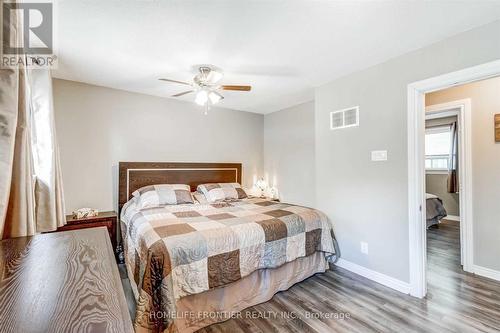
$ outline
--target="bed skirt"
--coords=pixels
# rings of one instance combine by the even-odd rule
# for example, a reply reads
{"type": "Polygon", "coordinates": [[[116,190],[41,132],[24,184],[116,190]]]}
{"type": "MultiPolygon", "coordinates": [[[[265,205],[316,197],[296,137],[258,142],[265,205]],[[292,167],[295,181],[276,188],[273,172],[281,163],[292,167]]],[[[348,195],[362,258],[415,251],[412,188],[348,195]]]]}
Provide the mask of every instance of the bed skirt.
{"type": "MultiPolygon", "coordinates": [[[[178,332],[184,333],[193,332],[209,325],[227,320],[238,312],[254,305],[268,301],[279,291],[287,290],[293,285],[317,273],[326,271],[329,267],[324,253],[316,252],[310,256],[300,258],[276,268],[258,270],[236,282],[198,294],[186,296],[177,301],[177,311],[175,315],[174,324],[178,332]]],[[[128,273],[134,293],[137,300],[137,289],[133,282],[133,276],[128,273]]],[[[135,327],[137,333],[151,332],[141,327],[135,327]]]]}

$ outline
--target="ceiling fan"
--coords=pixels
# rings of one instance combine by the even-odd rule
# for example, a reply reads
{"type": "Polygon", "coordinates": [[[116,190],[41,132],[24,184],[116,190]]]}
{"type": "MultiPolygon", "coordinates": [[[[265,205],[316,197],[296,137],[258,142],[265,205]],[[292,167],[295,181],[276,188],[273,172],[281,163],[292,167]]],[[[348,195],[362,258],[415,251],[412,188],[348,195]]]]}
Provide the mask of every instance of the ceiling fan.
{"type": "Polygon", "coordinates": [[[158,80],[185,85],[190,87],[190,89],[173,95],[171,97],[179,97],[191,93],[196,93],[195,102],[199,105],[206,107],[206,114],[211,104],[213,105],[221,101],[224,97],[220,92],[224,90],[231,91],[250,91],[252,86],[244,85],[222,85],[219,83],[223,76],[222,70],[212,65],[199,65],[198,72],[194,77],[191,83],[171,79],[161,78],[158,80]]]}

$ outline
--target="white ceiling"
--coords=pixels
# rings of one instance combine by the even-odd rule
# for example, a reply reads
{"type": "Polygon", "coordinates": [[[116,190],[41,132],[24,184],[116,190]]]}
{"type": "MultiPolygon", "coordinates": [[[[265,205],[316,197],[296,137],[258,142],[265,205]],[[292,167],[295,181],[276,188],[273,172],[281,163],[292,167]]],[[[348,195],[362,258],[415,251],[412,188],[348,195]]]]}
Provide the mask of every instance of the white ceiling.
{"type": "MultiPolygon", "coordinates": [[[[56,7],[56,38],[59,67],[54,73],[55,77],[153,95],[166,97],[185,90],[183,86],[157,81],[161,77],[190,81],[193,75],[191,67],[196,64],[213,64],[225,70],[224,84],[249,84],[253,86],[252,92],[224,92],[223,107],[260,113],[267,113],[313,99],[315,87],[337,78],[500,18],[500,1],[294,1],[245,1],[241,0],[213,1],[160,1],[156,0],[114,1],[60,0],[56,7]]],[[[195,99],[191,93],[180,99],[191,101],[195,99]]]]}

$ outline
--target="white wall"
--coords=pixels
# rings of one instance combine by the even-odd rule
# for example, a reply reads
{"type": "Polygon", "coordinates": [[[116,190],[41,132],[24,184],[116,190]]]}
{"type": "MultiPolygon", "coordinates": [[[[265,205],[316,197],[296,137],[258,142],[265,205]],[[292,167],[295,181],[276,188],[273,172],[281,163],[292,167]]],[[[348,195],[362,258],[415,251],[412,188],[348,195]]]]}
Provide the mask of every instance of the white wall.
{"type": "Polygon", "coordinates": [[[212,109],[208,116],[203,115],[202,110],[194,104],[69,81],[54,79],[54,97],[57,132],[60,149],[67,213],[79,207],[91,207],[103,210],[112,210],[117,208],[117,166],[119,161],[224,162],[243,162],[243,185],[252,185],[253,177],[262,176],[263,158],[263,115],[223,109],[212,109]]]}
{"type": "Polygon", "coordinates": [[[494,115],[500,112],[500,77],[476,82],[451,88],[426,95],[426,105],[439,104],[467,98],[471,98],[472,132],[472,190],[474,237],[474,264],[480,266],[500,271],[500,261],[498,257],[500,249],[500,143],[495,143],[494,136],[494,115]]]}
{"type": "Polygon", "coordinates": [[[275,184],[278,189],[281,201],[313,207],[315,206],[315,156],[314,115],[314,102],[308,102],[286,109],[265,115],[264,122],[264,170],[266,177],[271,185],[275,184]]]}
{"type": "MultiPolygon", "coordinates": [[[[336,80],[317,89],[315,97],[316,161],[316,197],[317,207],[323,210],[334,222],[343,258],[349,261],[406,282],[409,281],[408,227],[407,130],[407,85],[412,82],[495,60],[500,58],[500,21],[464,33],[373,67],[336,80]],[[329,130],[329,111],[360,105],[360,127],[334,131],[329,130]],[[370,150],[387,149],[389,159],[385,162],[370,162],[370,150]],[[366,241],[369,246],[369,255],[360,253],[360,241],[366,241]]],[[[500,253],[500,241],[489,252],[500,253]]]]}

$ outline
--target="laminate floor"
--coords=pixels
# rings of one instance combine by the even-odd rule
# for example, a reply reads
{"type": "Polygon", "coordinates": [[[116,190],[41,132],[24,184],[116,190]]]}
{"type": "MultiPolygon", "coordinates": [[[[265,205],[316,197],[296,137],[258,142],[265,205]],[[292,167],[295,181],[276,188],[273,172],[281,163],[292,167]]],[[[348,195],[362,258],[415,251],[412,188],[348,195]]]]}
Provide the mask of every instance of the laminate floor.
{"type": "Polygon", "coordinates": [[[199,331],[199,333],[232,332],[389,332],[500,332],[500,282],[466,273],[461,269],[460,262],[459,235],[459,223],[451,221],[444,221],[439,228],[428,230],[428,296],[422,300],[395,291],[343,269],[334,266],[330,271],[316,275],[294,286],[288,290],[277,294],[268,302],[246,309],[239,318],[234,318],[222,323],[212,325],[199,331]]]}

